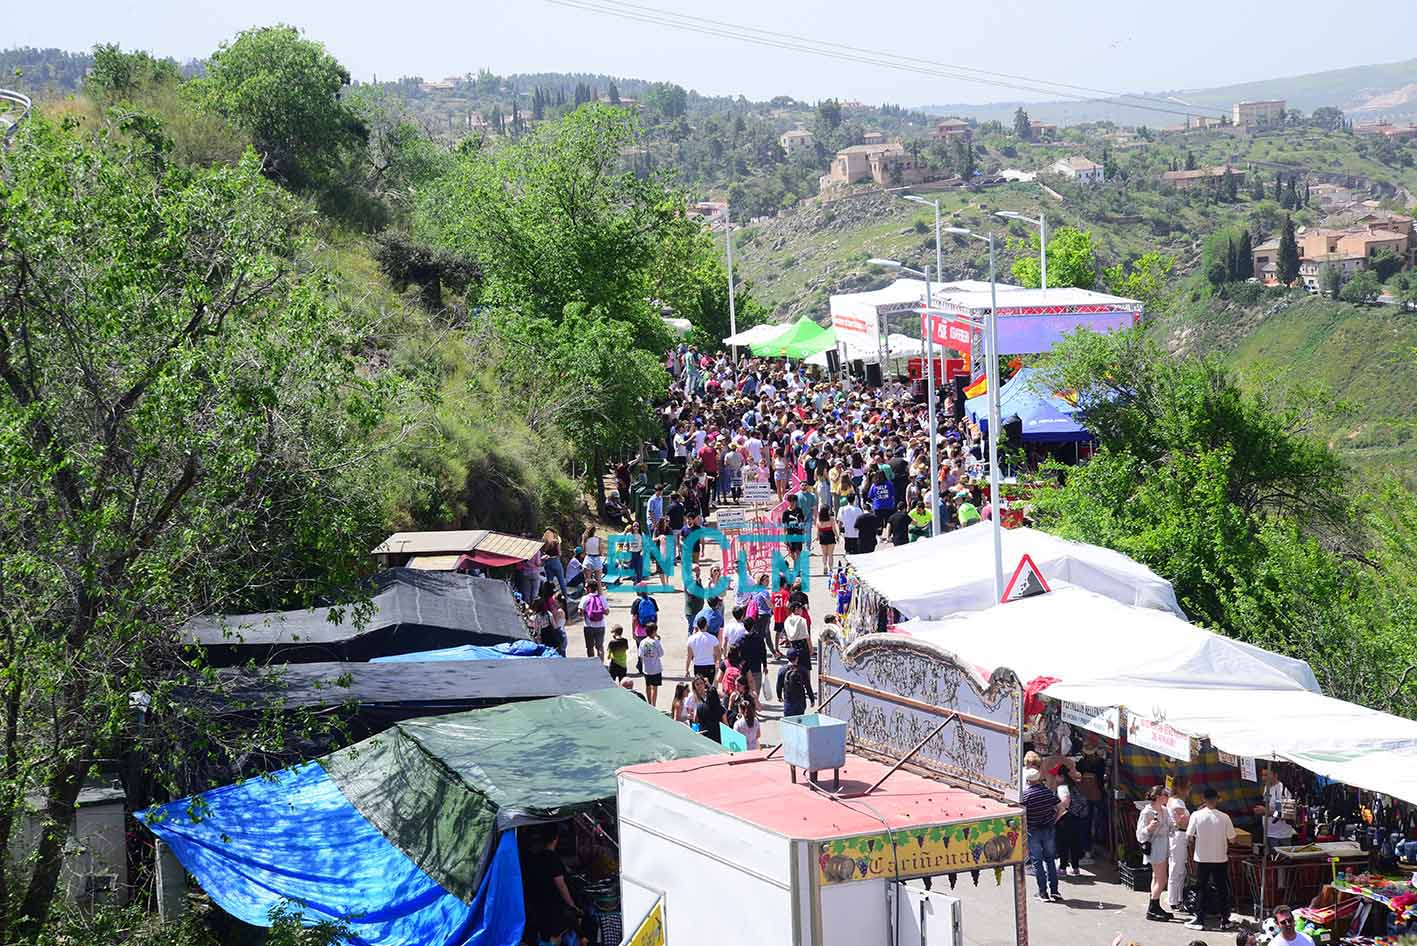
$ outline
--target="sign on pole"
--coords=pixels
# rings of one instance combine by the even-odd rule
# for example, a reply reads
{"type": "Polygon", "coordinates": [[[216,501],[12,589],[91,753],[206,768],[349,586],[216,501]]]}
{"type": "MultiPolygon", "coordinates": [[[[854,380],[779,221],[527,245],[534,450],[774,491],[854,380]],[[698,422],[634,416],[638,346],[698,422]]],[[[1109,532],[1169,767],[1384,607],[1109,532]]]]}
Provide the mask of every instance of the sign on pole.
{"type": "MultiPolygon", "coordinates": [[[[1051,590],[1041,572],[1029,555],[1023,554],[1001,597],[1001,604],[1046,593],[1051,590]]],[[[996,510],[995,515],[1001,514],[996,510]]]]}
{"type": "Polygon", "coordinates": [[[748,751],[747,737],[724,723],[720,722],[720,744],[726,748],[732,753],[748,751]]]}
{"type": "Polygon", "coordinates": [[[1061,717],[1063,722],[1115,740],[1120,733],[1120,710],[1116,707],[1097,707],[1079,703],[1063,702],[1061,706],[1061,717]]]}
{"type": "Polygon", "coordinates": [[[1151,750],[1182,762],[1193,761],[1192,741],[1189,735],[1182,733],[1163,722],[1139,715],[1129,710],[1127,716],[1127,742],[1151,750]]]}
{"type": "Polygon", "coordinates": [[[746,510],[739,508],[733,508],[721,507],[717,513],[717,525],[719,530],[723,532],[738,531],[744,530],[747,525],[747,519],[746,510]]]}
{"type": "Polygon", "coordinates": [[[647,912],[643,918],[622,942],[621,946],[665,946],[666,940],[664,921],[664,896],[661,894],[647,912]]]}

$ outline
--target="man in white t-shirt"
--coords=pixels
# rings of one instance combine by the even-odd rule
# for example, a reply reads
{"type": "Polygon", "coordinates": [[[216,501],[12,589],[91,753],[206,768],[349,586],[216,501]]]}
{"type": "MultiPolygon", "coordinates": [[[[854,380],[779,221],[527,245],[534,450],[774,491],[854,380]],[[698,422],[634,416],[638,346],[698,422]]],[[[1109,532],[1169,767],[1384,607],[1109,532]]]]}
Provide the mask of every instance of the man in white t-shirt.
{"type": "Polygon", "coordinates": [[[846,551],[848,555],[858,553],[859,532],[857,528],[857,521],[862,514],[862,510],[858,504],[853,493],[853,498],[839,510],[838,517],[845,542],[846,551]]]}
{"type": "Polygon", "coordinates": [[[748,439],[746,446],[749,455],[755,466],[761,465],[763,448],[762,440],[755,434],[748,439]]]}
{"type": "Polygon", "coordinates": [[[1281,905],[1274,909],[1273,916],[1279,928],[1279,935],[1271,939],[1271,946],[1315,946],[1313,940],[1306,934],[1297,931],[1295,922],[1291,908],[1286,905],[1281,905]]]}
{"type": "Polygon", "coordinates": [[[1236,837],[1236,831],[1229,816],[1218,808],[1219,795],[1214,787],[1206,787],[1203,794],[1204,807],[1190,815],[1185,835],[1189,843],[1196,866],[1196,884],[1199,889],[1197,909],[1194,919],[1186,925],[1189,929],[1203,930],[1209,885],[1214,884],[1222,929],[1229,928],[1230,895],[1228,872],[1228,846],[1236,837]]]}
{"type": "Polygon", "coordinates": [[[721,656],[718,636],[709,630],[706,617],[700,616],[695,619],[695,631],[687,638],[685,677],[689,677],[691,668],[694,674],[705,678],[711,685],[714,681],[717,665],[721,656]]]}

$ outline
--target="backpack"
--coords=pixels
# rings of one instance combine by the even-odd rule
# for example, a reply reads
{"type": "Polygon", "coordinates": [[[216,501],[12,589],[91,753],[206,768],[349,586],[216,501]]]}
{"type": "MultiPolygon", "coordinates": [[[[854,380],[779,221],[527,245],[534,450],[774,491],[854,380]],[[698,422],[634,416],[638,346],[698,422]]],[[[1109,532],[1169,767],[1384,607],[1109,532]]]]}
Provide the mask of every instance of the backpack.
{"type": "Polygon", "coordinates": [[[606,605],[604,599],[598,594],[593,594],[586,599],[583,609],[584,616],[587,621],[598,623],[602,621],[607,611],[606,605]]]}

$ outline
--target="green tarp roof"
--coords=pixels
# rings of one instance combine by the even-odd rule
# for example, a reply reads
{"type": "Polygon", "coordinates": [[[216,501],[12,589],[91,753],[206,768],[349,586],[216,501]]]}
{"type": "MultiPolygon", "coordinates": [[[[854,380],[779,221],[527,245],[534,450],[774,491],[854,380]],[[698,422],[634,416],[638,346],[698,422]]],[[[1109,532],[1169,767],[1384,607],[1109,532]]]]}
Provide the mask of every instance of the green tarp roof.
{"type": "Polygon", "coordinates": [[[322,759],[326,770],[352,804],[387,837],[445,889],[468,902],[473,897],[497,831],[525,823],[567,816],[617,794],[615,771],[627,765],[720,753],[722,747],[653,709],[634,694],[618,688],[401,722],[388,731],[322,759]]]}
{"type": "Polygon", "coordinates": [[[752,354],[759,357],[784,357],[803,359],[836,346],[836,335],[834,329],[826,329],[805,316],[785,331],[765,342],[751,345],[752,354]]]}

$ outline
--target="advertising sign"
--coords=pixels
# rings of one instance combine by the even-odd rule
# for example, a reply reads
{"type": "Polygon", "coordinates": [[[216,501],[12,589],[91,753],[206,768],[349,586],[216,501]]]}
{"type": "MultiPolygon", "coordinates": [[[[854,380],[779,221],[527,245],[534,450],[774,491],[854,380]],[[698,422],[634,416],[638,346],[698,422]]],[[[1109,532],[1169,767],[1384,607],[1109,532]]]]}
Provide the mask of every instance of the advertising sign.
{"type": "Polygon", "coordinates": [[[986,345],[984,333],[980,330],[971,328],[971,341],[969,354],[970,360],[970,379],[972,384],[984,377],[986,373],[986,354],[985,349],[986,345]]]}
{"type": "Polygon", "coordinates": [[[1193,758],[1191,737],[1176,730],[1165,723],[1136,714],[1129,710],[1127,716],[1127,742],[1184,762],[1190,762],[1193,758]]]}
{"type": "Polygon", "coordinates": [[[964,318],[949,318],[933,313],[922,313],[922,338],[927,337],[926,332],[932,333],[935,345],[954,350],[966,356],[970,353],[973,331],[971,323],[964,318]]]}
{"type": "Polygon", "coordinates": [[[1079,703],[1063,702],[1061,706],[1061,718],[1063,722],[1115,740],[1120,732],[1120,710],[1116,707],[1097,707],[1079,703]]]}
{"type": "Polygon", "coordinates": [[[744,481],[743,486],[743,500],[750,505],[767,505],[777,502],[777,497],[770,484],[765,480],[757,480],[755,481],[744,481]]]}
{"type": "Polygon", "coordinates": [[[628,935],[622,942],[622,946],[665,946],[666,941],[664,921],[664,899],[662,894],[655,902],[642,920],[628,935]]]}
{"type": "Polygon", "coordinates": [[[1026,847],[1023,825],[1019,817],[999,817],[976,822],[917,828],[818,842],[816,848],[819,884],[825,885],[871,879],[905,879],[1023,863],[1026,847]]]}
{"type": "Polygon", "coordinates": [[[873,349],[880,333],[879,319],[874,306],[863,309],[858,306],[851,311],[833,310],[830,315],[832,328],[836,330],[838,338],[844,341],[854,342],[854,347],[862,349],[873,349]]]}

